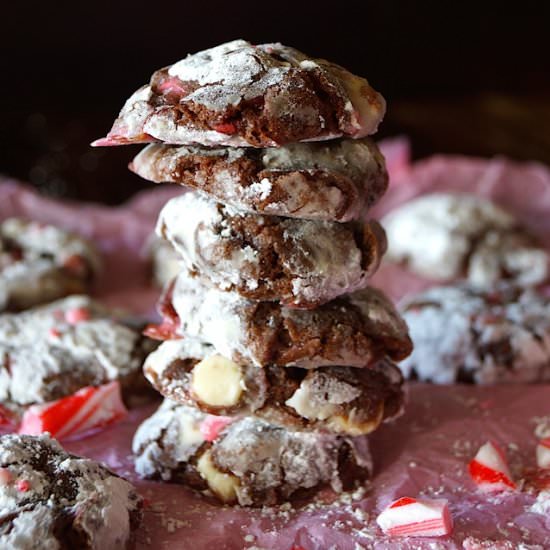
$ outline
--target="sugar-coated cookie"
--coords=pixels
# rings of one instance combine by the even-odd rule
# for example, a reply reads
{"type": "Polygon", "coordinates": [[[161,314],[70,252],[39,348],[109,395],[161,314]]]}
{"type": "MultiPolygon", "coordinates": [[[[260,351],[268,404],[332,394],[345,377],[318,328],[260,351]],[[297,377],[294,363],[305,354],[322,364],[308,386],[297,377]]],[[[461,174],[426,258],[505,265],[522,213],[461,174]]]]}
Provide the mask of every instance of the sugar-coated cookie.
{"type": "Polygon", "coordinates": [[[183,271],[167,290],[159,306],[165,320],[163,324],[149,331],[164,340],[181,336],[194,338],[212,345],[218,353],[240,364],[262,366],[270,365],[309,368],[334,365],[366,367],[386,356],[393,360],[401,360],[409,354],[412,346],[406,325],[389,300],[379,291],[370,287],[331,301],[315,309],[309,310],[285,307],[276,302],[254,302],[241,297],[235,293],[225,292],[206,286],[183,271]]]}
{"type": "Polygon", "coordinates": [[[474,195],[454,193],[437,193],[419,197],[390,212],[381,222],[387,233],[389,246],[386,258],[392,261],[402,262],[414,272],[431,279],[444,281],[465,277],[473,284],[489,288],[501,279],[511,280],[521,285],[530,285],[539,283],[548,277],[549,255],[521,225],[513,215],[487,200],[474,195]]]}
{"type": "Polygon", "coordinates": [[[93,550],[123,550],[133,547],[135,532],[141,523],[143,500],[129,482],[117,476],[95,461],[68,454],[58,443],[47,435],[32,436],[5,435],[0,437],[0,500],[2,504],[2,520],[0,524],[0,547],[12,550],[88,549],[93,550]]]}
{"type": "Polygon", "coordinates": [[[234,291],[243,296],[255,300],[276,300],[299,307],[312,307],[328,301],[342,294],[355,291],[366,286],[369,277],[375,272],[386,249],[385,233],[377,222],[350,222],[345,224],[249,214],[214,201],[194,191],[171,199],[160,213],[157,228],[158,235],[168,240],[180,255],[186,268],[205,280],[224,290],[234,291]]]}
{"type": "Polygon", "coordinates": [[[145,376],[161,394],[178,403],[196,407],[205,412],[218,415],[243,416],[251,415],[291,429],[320,430],[350,435],[363,435],[375,430],[382,421],[393,418],[401,412],[403,403],[402,378],[399,369],[388,361],[381,361],[370,368],[324,367],[310,370],[290,367],[267,366],[263,368],[241,365],[215,352],[213,347],[187,338],[165,342],[147,358],[144,367],[145,376]]]}
{"type": "Polygon", "coordinates": [[[406,377],[439,383],[468,382],[483,384],[506,382],[540,382],[550,380],[550,299],[532,290],[523,290],[508,286],[502,286],[489,291],[466,285],[432,288],[408,300],[402,307],[403,316],[408,325],[414,345],[413,353],[399,365],[406,377]]]}
{"type": "Polygon", "coordinates": [[[372,463],[366,437],[345,437],[313,432],[292,431],[251,417],[229,422],[227,418],[205,414],[195,409],[166,400],[159,409],[138,428],[133,442],[136,470],[141,476],[184,484],[215,496],[223,502],[251,506],[271,505],[286,500],[298,491],[311,490],[330,485],[336,492],[353,487],[355,483],[369,477],[372,470],[372,463]]]}
{"type": "Polygon", "coordinates": [[[87,292],[94,277],[99,271],[100,259],[94,246],[84,238],[51,225],[25,221],[17,218],[10,218],[0,223],[0,311],[17,311],[60,298],[66,295],[87,292]]]}
{"type": "Polygon", "coordinates": [[[176,146],[152,144],[143,149],[132,161],[130,168],[141,177],[159,183],[168,182],[189,186],[208,194],[220,202],[250,212],[306,219],[344,222],[360,218],[368,208],[374,204],[386,190],[388,181],[384,160],[375,143],[368,138],[309,143],[296,143],[276,148],[209,148],[197,146],[176,146]]]}
{"type": "Polygon", "coordinates": [[[342,136],[360,138],[374,133],[385,112],[385,101],[365,80],[328,61],[311,58],[296,50],[278,43],[253,45],[243,40],[236,40],[194,54],[154,73],[149,84],[141,88],[128,99],[107,137],[97,141],[94,145],[113,145],[158,141],[170,144],[189,144],[269,147],[294,142],[331,139],[342,136]]]}
{"type": "Polygon", "coordinates": [[[140,370],[147,352],[152,350],[151,342],[144,338],[137,329],[114,317],[112,312],[85,296],[72,296],[61,300],[23,312],[0,315],[0,404],[9,408],[47,402],[69,395],[86,386],[96,386],[115,380],[119,381],[126,396],[142,393],[148,387],[140,370]]]}

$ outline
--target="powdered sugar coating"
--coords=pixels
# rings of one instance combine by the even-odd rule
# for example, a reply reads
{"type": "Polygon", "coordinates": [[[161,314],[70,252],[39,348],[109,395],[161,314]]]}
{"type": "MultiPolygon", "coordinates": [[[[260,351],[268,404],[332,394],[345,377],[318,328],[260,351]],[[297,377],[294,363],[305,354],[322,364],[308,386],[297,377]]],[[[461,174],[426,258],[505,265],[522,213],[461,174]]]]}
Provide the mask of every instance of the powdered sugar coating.
{"type": "Polygon", "coordinates": [[[54,226],[32,222],[28,222],[18,218],[10,218],[0,223],[0,311],[24,309],[59,298],[67,294],[82,292],[88,288],[92,279],[100,270],[100,258],[93,245],[83,238],[54,226]]]}
{"type": "Polygon", "coordinates": [[[153,233],[146,246],[146,252],[151,261],[153,281],[157,287],[163,288],[167,284],[181,271],[182,267],[179,256],[171,244],[165,240],[158,237],[153,233]]]}
{"type": "Polygon", "coordinates": [[[473,284],[489,287],[502,278],[515,280],[520,286],[540,283],[548,277],[549,255],[522,227],[513,216],[490,201],[475,195],[456,193],[435,193],[418,197],[391,212],[381,221],[388,234],[389,247],[387,257],[390,261],[403,262],[414,272],[435,280],[449,280],[464,276],[473,284]]]}
{"type": "Polygon", "coordinates": [[[82,296],[74,296],[21,313],[0,315],[0,402],[5,405],[25,405],[48,402],[73,393],[82,387],[101,384],[119,379],[124,389],[142,391],[144,386],[140,371],[144,356],[151,347],[145,343],[139,332],[116,320],[110,312],[88,297],[82,296]],[[75,311],[81,313],[82,321],[74,322],[68,314],[75,311]]]}
{"type": "Polygon", "coordinates": [[[261,366],[268,364],[314,368],[331,365],[368,366],[386,354],[393,359],[401,359],[410,352],[411,346],[406,326],[389,301],[378,291],[370,287],[330,302],[313,310],[289,308],[273,302],[255,302],[242,298],[237,294],[206,287],[185,272],[176,278],[173,290],[172,303],[179,317],[179,329],[182,335],[198,339],[214,346],[217,352],[240,363],[261,366]]]}
{"type": "Polygon", "coordinates": [[[304,306],[324,303],[342,294],[363,288],[378,266],[386,246],[385,235],[376,222],[358,225],[348,225],[319,221],[300,220],[252,215],[215,202],[197,193],[186,193],[169,201],[160,213],[157,234],[167,239],[181,256],[186,269],[197,273],[204,279],[224,290],[231,290],[255,300],[275,300],[304,306]]]}
{"type": "MultiPolygon", "coordinates": [[[[201,402],[193,391],[193,368],[204,359],[217,355],[213,347],[189,338],[165,342],[148,357],[144,365],[144,373],[153,386],[166,397],[176,402],[193,407],[212,414],[237,416],[250,415],[290,429],[319,430],[352,435],[366,434],[376,429],[382,421],[393,418],[401,413],[403,404],[402,379],[399,369],[387,361],[382,361],[367,369],[359,369],[348,367],[329,367],[307,370],[270,366],[259,369],[253,366],[240,365],[240,383],[242,390],[239,401],[231,405],[215,407],[201,402]]],[[[210,381],[212,385],[223,385],[225,381],[218,376],[210,381]]]]}
{"type": "Polygon", "coordinates": [[[0,547],[18,550],[52,550],[71,547],[86,549],[124,549],[129,547],[135,530],[141,520],[142,501],[132,485],[94,461],[70,455],[54,440],[47,435],[37,436],[4,435],[0,439],[0,465],[11,473],[12,482],[0,485],[0,498],[3,520],[0,530],[0,547]]]}
{"type": "Polygon", "coordinates": [[[550,380],[550,299],[532,290],[521,290],[503,286],[495,291],[484,291],[465,285],[432,288],[407,301],[403,308],[403,316],[409,327],[414,344],[413,353],[399,365],[405,376],[445,384],[461,381],[489,384],[505,382],[540,382],[550,380]]]}
{"type": "Polygon", "coordinates": [[[272,504],[280,500],[286,500],[299,489],[310,489],[329,484],[336,491],[340,492],[357,478],[361,479],[369,476],[373,468],[366,437],[352,438],[316,433],[297,432],[278,427],[256,419],[246,418],[232,422],[223,429],[210,446],[205,440],[189,442],[182,428],[186,427],[195,433],[200,433],[199,425],[208,416],[193,409],[165,400],[158,411],[138,428],[133,443],[133,450],[136,455],[136,471],[143,477],[160,477],[165,480],[189,484],[193,487],[208,492],[209,485],[198,473],[195,466],[205,452],[209,451],[216,468],[237,479],[236,500],[243,506],[272,504]],[[187,418],[190,424],[182,423],[182,418],[187,418]]]}
{"type": "Polygon", "coordinates": [[[357,140],[346,139],[328,142],[288,144],[279,148],[252,149],[248,148],[217,148],[211,149],[193,146],[173,146],[154,144],[147,146],[132,161],[130,168],[143,178],[160,183],[171,182],[190,186],[209,194],[218,201],[246,211],[298,218],[344,222],[357,219],[380,197],[387,187],[387,176],[383,159],[376,146],[369,138],[357,140]]]}
{"type": "Polygon", "coordinates": [[[347,135],[358,138],[374,133],[385,112],[385,103],[382,97],[369,86],[368,82],[327,61],[309,58],[297,50],[278,44],[253,45],[243,40],[235,40],[189,56],[167,68],[156,71],[151,80],[151,85],[138,90],[125,105],[107,138],[97,141],[95,145],[109,145],[157,140],[166,143],[241,146],[271,146],[288,142],[327,139],[347,135]]]}

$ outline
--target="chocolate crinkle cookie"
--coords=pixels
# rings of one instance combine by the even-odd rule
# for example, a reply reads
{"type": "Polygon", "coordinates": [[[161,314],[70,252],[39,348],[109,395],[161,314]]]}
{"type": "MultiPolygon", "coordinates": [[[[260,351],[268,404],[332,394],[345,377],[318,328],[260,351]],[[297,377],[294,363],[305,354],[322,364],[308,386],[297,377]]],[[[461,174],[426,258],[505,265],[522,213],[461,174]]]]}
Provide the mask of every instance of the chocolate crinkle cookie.
{"type": "Polygon", "coordinates": [[[149,145],[136,156],[129,167],[143,178],[159,183],[168,182],[188,186],[207,194],[220,202],[245,211],[304,219],[344,222],[359,219],[384,193],[388,184],[388,177],[383,158],[375,143],[367,138],[357,140],[347,139],[326,142],[290,144],[277,148],[208,148],[197,146],[176,146],[156,144],[149,145]]]}
{"type": "Polygon", "coordinates": [[[207,281],[224,290],[230,290],[252,300],[275,300],[301,307],[314,307],[345,293],[352,292],[366,286],[368,279],[376,270],[386,249],[385,233],[376,221],[341,223],[305,220],[248,214],[213,201],[197,193],[186,193],[169,201],[159,215],[157,233],[170,242],[181,257],[185,267],[207,281]]]}
{"type": "Polygon", "coordinates": [[[421,293],[408,300],[402,307],[403,316],[409,327],[414,346],[412,354],[399,365],[406,378],[412,378],[444,384],[459,382],[486,384],[510,382],[540,382],[550,380],[550,298],[532,289],[525,290],[506,285],[487,291],[464,284],[455,286],[437,287],[421,293]]]}
{"type": "Polygon", "coordinates": [[[158,332],[160,339],[188,337],[213,345],[218,353],[240,364],[259,366],[268,365],[316,368],[328,365],[366,367],[386,356],[393,360],[401,360],[410,353],[412,346],[406,325],[389,300],[379,291],[371,287],[338,298],[315,309],[301,309],[286,307],[277,302],[257,302],[245,299],[235,293],[225,292],[206,286],[183,271],[167,289],[159,308],[164,317],[164,323],[147,333],[158,332]]]}
{"type": "Polygon", "coordinates": [[[405,264],[410,270],[422,276],[439,281],[449,281],[465,277],[470,283],[489,289],[501,280],[506,280],[522,286],[536,285],[548,278],[550,262],[549,252],[520,223],[513,215],[490,201],[475,195],[456,193],[436,193],[419,197],[390,212],[381,222],[387,232],[389,244],[387,259],[405,264]]]}
{"type": "Polygon", "coordinates": [[[403,404],[402,376],[398,368],[387,361],[381,361],[370,368],[326,367],[311,370],[289,367],[266,366],[262,368],[241,365],[217,353],[211,346],[186,338],[165,342],[147,358],[144,367],[145,376],[161,394],[179,403],[195,407],[205,412],[217,415],[245,416],[251,415],[291,429],[322,430],[354,436],[367,434],[373,431],[385,420],[391,419],[400,414],[403,404]]]}
{"type": "Polygon", "coordinates": [[[100,268],[100,258],[94,246],[84,238],[51,225],[14,218],[10,218],[0,223],[0,311],[19,311],[72,294],[87,292],[100,268]]]}
{"type": "Polygon", "coordinates": [[[0,547],[12,550],[71,550],[75,549],[112,550],[132,548],[136,532],[141,521],[143,501],[132,485],[94,461],[69,454],[58,443],[47,435],[34,436],[5,435],[0,437],[0,500],[2,504],[0,527],[0,547]]]}
{"type": "Polygon", "coordinates": [[[157,412],[140,426],[134,438],[133,449],[136,456],[136,471],[143,477],[185,484],[198,490],[215,496],[223,502],[251,506],[271,505],[286,501],[292,496],[329,485],[337,492],[351,488],[358,482],[369,477],[372,469],[372,463],[366,437],[344,437],[315,432],[292,431],[254,418],[246,418],[234,420],[205,414],[197,410],[165,400],[157,412]]]}
{"type": "Polygon", "coordinates": [[[294,142],[331,139],[342,136],[360,138],[374,133],[385,112],[385,101],[365,80],[330,62],[309,57],[299,51],[278,43],[253,45],[243,40],[236,40],[189,56],[179,62],[155,72],[148,85],[142,87],[128,99],[107,137],[96,141],[93,145],[114,145],[158,141],[170,144],[189,144],[269,147],[294,142]]]}
{"type": "Polygon", "coordinates": [[[139,331],[87,296],[72,296],[61,300],[20,313],[0,315],[0,403],[8,408],[24,406],[51,401],[67,396],[86,386],[96,386],[115,380],[119,381],[125,397],[131,398],[148,391],[148,385],[141,372],[141,368],[146,355],[154,349],[153,342],[141,335],[139,331]]]}

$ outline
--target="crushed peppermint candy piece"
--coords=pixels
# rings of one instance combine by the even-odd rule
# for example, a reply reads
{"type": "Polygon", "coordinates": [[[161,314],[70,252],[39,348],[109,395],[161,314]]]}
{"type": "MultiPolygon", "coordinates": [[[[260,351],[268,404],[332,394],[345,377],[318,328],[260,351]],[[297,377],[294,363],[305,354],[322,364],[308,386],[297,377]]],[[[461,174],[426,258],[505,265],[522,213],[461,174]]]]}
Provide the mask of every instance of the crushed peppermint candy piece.
{"type": "Polygon", "coordinates": [[[49,336],[53,338],[58,339],[61,337],[61,333],[57,328],[51,327],[48,332],[49,336]]]}
{"type": "Polygon", "coordinates": [[[11,427],[15,425],[17,423],[13,413],[8,409],[0,405],[0,426],[4,427],[7,426],[11,427]]]}
{"type": "Polygon", "coordinates": [[[31,488],[30,482],[26,480],[18,480],[16,484],[17,491],[26,492],[31,488]]]}
{"type": "Polygon", "coordinates": [[[180,339],[183,337],[176,333],[178,325],[174,323],[171,319],[164,319],[160,324],[156,324],[152,323],[148,324],[143,331],[143,335],[155,340],[165,341],[166,340],[180,339]]]}
{"type": "Polygon", "coordinates": [[[84,258],[77,254],[73,254],[65,259],[63,263],[63,267],[69,272],[79,276],[85,275],[87,271],[87,264],[84,258]]]}
{"type": "Polygon", "coordinates": [[[376,521],[385,534],[392,536],[442,536],[449,535],[452,531],[453,525],[447,501],[443,499],[417,499],[409,497],[403,497],[392,503],[377,517],[376,521]]]}
{"type": "Polygon", "coordinates": [[[206,441],[211,442],[217,439],[221,431],[235,419],[223,416],[208,415],[202,422],[200,425],[200,431],[206,441]]]}
{"type": "Polygon", "coordinates": [[[121,398],[119,381],[114,381],[98,387],[89,387],[83,388],[74,394],[49,403],[31,406],[24,413],[19,431],[20,434],[37,435],[48,431],[56,439],[66,439],[81,436],[91,431],[115,422],[128,413],[121,398]]]}
{"type": "Polygon", "coordinates": [[[540,440],[537,446],[536,451],[537,466],[542,469],[550,469],[550,437],[540,440]]]}
{"type": "Polygon", "coordinates": [[[65,318],[66,322],[72,325],[78,324],[78,323],[89,320],[91,316],[89,309],[84,307],[80,307],[76,308],[70,309],[65,312],[65,318]]]}
{"type": "Polygon", "coordinates": [[[506,459],[505,455],[501,448],[494,442],[490,441],[481,446],[473,460],[469,464],[469,471],[470,475],[481,491],[488,492],[497,492],[515,489],[516,485],[512,478],[506,459]]]}

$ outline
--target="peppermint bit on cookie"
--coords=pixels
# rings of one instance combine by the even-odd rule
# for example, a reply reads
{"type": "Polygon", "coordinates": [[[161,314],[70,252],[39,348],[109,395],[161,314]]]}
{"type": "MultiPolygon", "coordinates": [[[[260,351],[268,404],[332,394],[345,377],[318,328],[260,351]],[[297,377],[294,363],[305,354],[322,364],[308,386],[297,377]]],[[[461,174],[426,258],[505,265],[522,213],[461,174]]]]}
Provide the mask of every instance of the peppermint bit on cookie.
{"type": "Polygon", "coordinates": [[[92,145],[103,146],[160,141],[169,144],[189,144],[269,147],[294,142],[331,139],[342,136],[360,138],[374,133],[385,113],[385,101],[365,80],[326,60],[311,58],[296,50],[278,43],[253,45],[243,40],[235,40],[192,55],[153,74],[149,84],[136,91],[126,102],[107,137],[96,141],[92,145]]]}
{"type": "Polygon", "coordinates": [[[165,400],[159,409],[138,428],[133,443],[133,450],[136,456],[136,471],[143,477],[185,484],[195,489],[214,496],[226,503],[238,503],[244,506],[263,506],[287,501],[293,494],[316,490],[329,484],[338,493],[371,476],[372,464],[366,437],[346,437],[314,432],[293,431],[252,418],[242,418],[229,423],[224,420],[212,434],[210,416],[189,407],[165,400]],[[208,429],[202,427],[205,422],[209,424],[208,429]]]}

